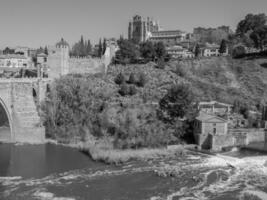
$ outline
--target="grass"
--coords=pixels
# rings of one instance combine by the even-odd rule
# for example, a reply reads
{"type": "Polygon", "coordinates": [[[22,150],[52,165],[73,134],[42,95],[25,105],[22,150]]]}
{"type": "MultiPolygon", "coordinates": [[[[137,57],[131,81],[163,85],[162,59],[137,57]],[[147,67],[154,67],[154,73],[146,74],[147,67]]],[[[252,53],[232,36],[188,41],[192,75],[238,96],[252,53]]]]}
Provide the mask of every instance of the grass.
{"type": "Polygon", "coordinates": [[[104,145],[102,140],[100,143],[91,143],[93,142],[88,143],[88,142],[83,144],[80,148],[81,151],[89,155],[94,161],[98,161],[103,162],[107,164],[113,164],[117,165],[125,163],[129,161],[136,160],[147,160],[154,159],[162,157],[171,156],[179,156],[184,155],[185,152],[183,146],[179,145],[178,145],[173,148],[163,148],[151,149],[147,148],[137,149],[128,149],[122,150],[118,149],[114,149],[111,145],[104,142],[105,144],[104,145]]]}

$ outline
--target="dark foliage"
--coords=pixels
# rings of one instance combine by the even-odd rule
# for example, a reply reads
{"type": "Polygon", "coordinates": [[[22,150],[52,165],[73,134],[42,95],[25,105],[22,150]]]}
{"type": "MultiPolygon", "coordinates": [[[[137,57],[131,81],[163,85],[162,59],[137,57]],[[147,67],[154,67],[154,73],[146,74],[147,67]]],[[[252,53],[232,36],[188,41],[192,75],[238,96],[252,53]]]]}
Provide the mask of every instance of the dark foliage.
{"type": "Polygon", "coordinates": [[[116,77],[114,81],[116,84],[120,85],[124,83],[125,83],[125,76],[121,73],[119,73],[116,77]]]}

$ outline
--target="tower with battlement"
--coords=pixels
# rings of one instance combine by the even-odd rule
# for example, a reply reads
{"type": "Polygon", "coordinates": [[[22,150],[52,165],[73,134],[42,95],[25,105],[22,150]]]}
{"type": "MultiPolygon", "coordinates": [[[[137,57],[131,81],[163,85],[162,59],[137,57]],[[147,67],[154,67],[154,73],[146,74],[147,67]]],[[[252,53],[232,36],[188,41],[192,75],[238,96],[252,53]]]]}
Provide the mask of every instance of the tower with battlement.
{"type": "Polygon", "coordinates": [[[62,38],[56,45],[48,48],[48,51],[47,64],[49,68],[48,74],[49,78],[57,78],[63,75],[65,75],[69,73],[69,44],[62,38]]]}

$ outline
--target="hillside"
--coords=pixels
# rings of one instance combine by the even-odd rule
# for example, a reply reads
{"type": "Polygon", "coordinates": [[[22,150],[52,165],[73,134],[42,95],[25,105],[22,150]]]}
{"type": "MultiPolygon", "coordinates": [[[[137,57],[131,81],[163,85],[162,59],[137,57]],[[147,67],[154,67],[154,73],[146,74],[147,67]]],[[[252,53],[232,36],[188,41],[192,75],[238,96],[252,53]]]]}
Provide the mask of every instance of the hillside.
{"type": "Polygon", "coordinates": [[[226,57],[215,57],[196,60],[172,61],[166,64],[165,69],[160,69],[156,67],[154,63],[149,63],[145,65],[131,65],[123,66],[119,65],[115,66],[111,66],[108,72],[107,80],[111,83],[119,72],[121,72],[128,78],[131,72],[137,74],[141,72],[145,73],[147,78],[147,82],[144,88],[138,89],[139,92],[134,99],[141,99],[156,102],[165,94],[170,85],[174,83],[185,82],[191,84],[193,90],[195,95],[199,101],[204,100],[216,100],[228,103],[232,103],[237,99],[246,103],[249,105],[254,106],[259,103],[267,100],[267,93],[265,89],[267,85],[267,59],[245,60],[247,59],[234,59],[226,57]]]}
{"type": "Polygon", "coordinates": [[[92,135],[99,139],[103,136],[111,136],[111,141],[107,142],[118,148],[127,148],[152,147],[164,145],[176,142],[183,142],[179,139],[185,132],[178,123],[171,124],[166,123],[159,119],[157,110],[159,101],[167,92],[171,85],[184,82],[190,84],[196,100],[201,101],[215,100],[233,104],[236,99],[245,103],[252,109],[256,110],[259,103],[264,103],[267,99],[267,94],[265,91],[267,84],[267,69],[265,68],[267,59],[247,60],[234,60],[230,58],[218,58],[208,58],[197,60],[171,61],[165,65],[164,69],[156,66],[154,62],[142,65],[124,65],[111,66],[108,70],[107,75],[97,74],[93,75],[79,74],[66,76],[55,81],[54,86],[48,98],[43,107],[46,130],[49,137],[55,138],[60,141],[69,142],[78,137],[84,140],[92,135]],[[127,84],[129,87],[136,87],[136,94],[123,96],[119,92],[121,86],[116,84],[114,81],[119,73],[122,73],[127,83],[131,73],[138,79],[141,73],[145,75],[146,83],[143,87],[134,86],[134,84],[127,84]]]}

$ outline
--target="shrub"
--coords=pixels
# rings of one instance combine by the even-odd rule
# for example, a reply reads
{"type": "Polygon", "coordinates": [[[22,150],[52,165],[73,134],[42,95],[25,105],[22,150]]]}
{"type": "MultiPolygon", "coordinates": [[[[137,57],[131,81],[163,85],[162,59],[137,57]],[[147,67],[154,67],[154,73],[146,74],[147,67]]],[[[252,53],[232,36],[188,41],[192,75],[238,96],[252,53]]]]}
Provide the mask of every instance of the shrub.
{"type": "Polygon", "coordinates": [[[50,92],[42,106],[42,112],[47,135],[59,141],[70,142],[74,142],[78,140],[82,141],[86,139],[89,134],[94,134],[94,124],[96,124],[97,118],[97,114],[102,104],[101,99],[102,98],[99,89],[97,90],[90,84],[88,84],[88,79],[80,77],[79,78],[75,77],[67,76],[56,80],[53,84],[50,92]]]}
{"type": "Polygon", "coordinates": [[[130,85],[132,86],[129,86],[129,95],[131,95],[131,96],[136,94],[137,92],[137,90],[135,86],[134,85],[130,85]]]}
{"type": "Polygon", "coordinates": [[[137,82],[136,83],[137,86],[140,87],[144,87],[146,83],[146,76],[142,71],[139,75],[139,78],[137,82]]]}
{"type": "Polygon", "coordinates": [[[125,96],[129,94],[129,89],[128,84],[127,86],[124,82],[121,86],[119,91],[118,91],[121,96],[125,96]]]}
{"type": "Polygon", "coordinates": [[[176,68],[175,72],[178,76],[183,77],[187,76],[186,75],[186,72],[183,67],[179,66],[176,66],[176,68]]]}
{"type": "Polygon", "coordinates": [[[160,59],[157,63],[157,65],[155,67],[159,69],[165,69],[165,64],[164,60],[160,59]]]}
{"type": "Polygon", "coordinates": [[[240,45],[235,47],[234,48],[232,54],[233,58],[240,58],[246,54],[246,51],[244,46],[240,45]]]}
{"type": "Polygon", "coordinates": [[[116,84],[120,85],[124,83],[125,83],[125,79],[124,75],[120,72],[116,77],[114,81],[116,84]]]}
{"type": "Polygon", "coordinates": [[[136,82],[135,74],[133,73],[131,73],[129,77],[129,79],[127,83],[131,84],[135,84],[136,82]]]}

